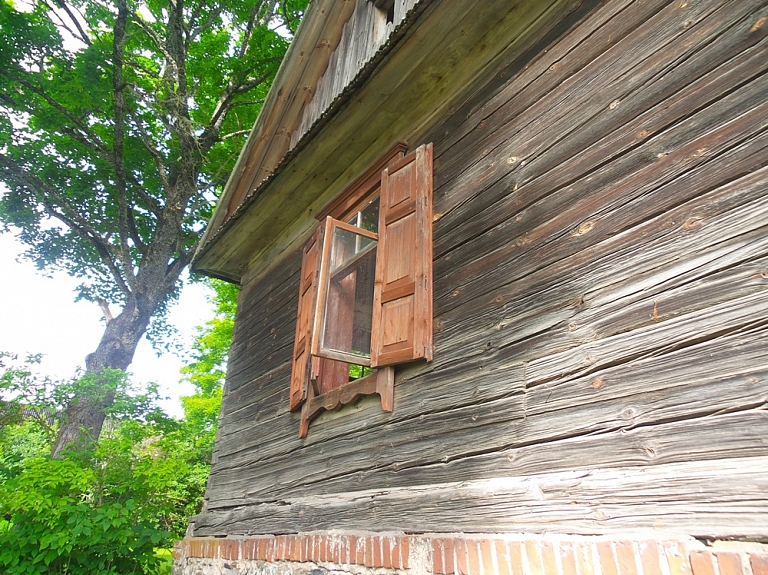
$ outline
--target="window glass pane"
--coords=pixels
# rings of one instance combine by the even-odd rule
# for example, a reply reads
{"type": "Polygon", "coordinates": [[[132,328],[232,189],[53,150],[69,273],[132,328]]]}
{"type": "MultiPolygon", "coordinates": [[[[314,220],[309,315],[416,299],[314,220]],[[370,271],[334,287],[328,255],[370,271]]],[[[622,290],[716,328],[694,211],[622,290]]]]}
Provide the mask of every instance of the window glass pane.
{"type": "Polygon", "coordinates": [[[370,358],[370,345],[373,295],[376,255],[376,240],[345,230],[333,228],[324,318],[320,344],[321,349],[341,352],[363,358],[370,358]]]}
{"type": "Polygon", "coordinates": [[[352,217],[347,223],[378,234],[379,207],[380,203],[379,196],[373,200],[359,212],[352,217]]]}

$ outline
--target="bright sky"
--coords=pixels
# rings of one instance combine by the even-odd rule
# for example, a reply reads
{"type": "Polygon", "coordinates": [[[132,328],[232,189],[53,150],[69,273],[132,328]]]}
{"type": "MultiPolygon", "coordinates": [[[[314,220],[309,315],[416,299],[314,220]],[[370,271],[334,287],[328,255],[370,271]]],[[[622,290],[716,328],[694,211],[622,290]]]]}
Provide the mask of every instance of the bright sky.
{"type": "MultiPolygon", "coordinates": [[[[13,352],[22,357],[29,353],[43,353],[44,357],[39,372],[57,379],[69,379],[78,366],[84,366],[84,356],[95,350],[103,330],[103,319],[98,305],[85,302],[74,303],[77,281],[63,273],[53,274],[52,279],[41,275],[33,264],[23,260],[15,261],[24,248],[10,233],[0,233],[0,351],[13,352]]],[[[170,415],[181,416],[182,412],[178,397],[193,392],[193,386],[180,382],[179,368],[184,364],[184,359],[166,352],[160,358],[144,338],[139,345],[130,369],[136,382],[154,381],[160,385],[161,395],[171,397],[160,405],[170,415]]],[[[197,284],[187,284],[183,289],[180,300],[171,310],[169,322],[180,331],[179,340],[188,350],[195,333],[195,326],[201,325],[213,317],[213,307],[206,298],[210,288],[197,284]]],[[[119,312],[114,306],[112,310],[115,315],[119,312]]]]}

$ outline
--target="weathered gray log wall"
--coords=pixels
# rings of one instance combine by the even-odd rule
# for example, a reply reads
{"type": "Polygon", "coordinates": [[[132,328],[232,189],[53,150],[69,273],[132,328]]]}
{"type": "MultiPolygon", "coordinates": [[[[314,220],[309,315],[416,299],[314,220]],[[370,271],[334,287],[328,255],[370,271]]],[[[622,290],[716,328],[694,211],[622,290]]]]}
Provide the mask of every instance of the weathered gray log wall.
{"type": "Polygon", "coordinates": [[[435,362],[397,368],[394,413],[382,412],[375,397],[316,419],[305,441],[297,439],[299,416],[287,410],[300,259],[298,254],[242,292],[206,512],[194,519],[196,535],[355,529],[391,531],[552,531],[590,533],[649,527],[684,531],[700,537],[768,537],[768,168],[768,3],[760,0],[720,1],[610,0],[544,52],[509,64],[423,138],[435,142],[434,260],[435,362]]]}

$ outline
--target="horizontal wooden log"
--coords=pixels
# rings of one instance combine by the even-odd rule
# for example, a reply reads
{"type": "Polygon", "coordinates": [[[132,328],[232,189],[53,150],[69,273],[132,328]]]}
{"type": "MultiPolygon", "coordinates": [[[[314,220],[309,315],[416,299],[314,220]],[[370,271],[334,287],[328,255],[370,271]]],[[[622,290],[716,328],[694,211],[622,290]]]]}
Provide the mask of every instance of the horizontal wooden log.
{"type": "Polygon", "coordinates": [[[234,493],[242,493],[245,499],[253,501],[305,490],[321,491],[323,483],[331,477],[342,475],[355,476],[357,484],[374,475],[364,470],[387,468],[400,469],[434,464],[439,461],[526,444],[544,444],[562,438],[695,417],[721,410],[737,410],[765,403],[768,399],[768,328],[764,327],[676,351],[562,380],[530,389],[528,393],[392,423],[382,428],[372,428],[323,443],[322,449],[302,449],[289,459],[263,460],[249,464],[242,457],[214,470],[216,488],[209,489],[209,509],[221,505],[234,493]],[[719,366],[713,375],[711,365],[719,366]],[[709,361],[700,361],[705,354],[709,361]]]}
{"type": "Polygon", "coordinates": [[[679,463],[647,467],[630,467],[507,477],[397,489],[375,490],[294,498],[217,513],[204,513],[193,518],[195,536],[287,533],[340,529],[347,531],[369,530],[373,524],[380,531],[425,532],[548,532],[554,530],[576,534],[601,534],[641,530],[666,531],[704,537],[764,539],[768,513],[768,456],[679,463]]]}
{"type": "MultiPolygon", "coordinates": [[[[454,266],[450,285],[435,286],[435,307],[438,314],[491,291],[516,278],[571,254],[575,254],[602,239],[614,236],[622,230],[647,220],[649,214],[632,203],[643,204],[654,190],[676,188],[678,178],[687,174],[692,179],[700,177],[705,164],[723,169],[723,165],[713,160],[762,133],[768,124],[768,105],[764,102],[768,91],[768,82],[750,84],[742,91],[718,102],[697,121],[686,122],[645,147],[641,146],[635,151],[636,161],[623,160],[608,164],[590,179],[590,194],[585,198],[582,192],[585,182],[572,184],[547,201],[528,207],[513,218],[494,228],[494,233],[481,236],[435,262],[435,273],[439,278],[454,266]],[[624,228],[615,228],[617,222],[607,217],[618,205],[627,206],[624,228]],[[568,239],[566,248],[552,241],[557,238],[568,239]],[[738,118],[728,118],[736,107],[738,118]]],[[[764,153],[753,158],[756,166],[764,165],[765,158],[764,153]]],[[[687,190],[692,195],[701,191],[701,184],[687,190]]],[[[681,201],[681,191],[670,198],[681,201]]],[[[762,139],[754,144],[761,147],[762,139]]]]}

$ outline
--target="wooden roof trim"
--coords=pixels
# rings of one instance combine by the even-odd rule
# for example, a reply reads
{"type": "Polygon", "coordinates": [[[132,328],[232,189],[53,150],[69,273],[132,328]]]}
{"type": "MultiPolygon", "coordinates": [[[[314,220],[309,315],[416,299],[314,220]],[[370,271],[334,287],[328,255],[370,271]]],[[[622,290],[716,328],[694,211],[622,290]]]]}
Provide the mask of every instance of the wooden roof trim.
{"type": "Polygon", "coordinates": [[[271,172],[287,151],[291,133],[297,126],[286,125],[290,122],[298,124],[304,103],[309,100],[316,82],[325,70],[329,59],[339,42],[344,24],[353,12],[356,0],[314,0],[310,4],[299,28],[281,64],[261,111],[232,171],[201,242],[201,247],[212,240],[225,222],[236,210],[236,206],[232,206],[233,197],[237,195],[245,196],[260,172],[271,172]],[[288,134],[281,139],[278,134],[288,134]],[[266,169],[270,162],[273,168],[266,169]],[[251,172],[253,177],[244,177],[251,172]]]}
{"type": "MultiPolygon", "coordinates": [[[[198,265],[213,245],[235,225],[271,182],[278,176],[325,125],[333,117],[342,109],[349,99],[382,63],[390,52],[406,35],[411,26],[428,7],[433,0],[420,0],[393,31],[374,57],[361,68],[357,75],[333,101],[326,110],[302,136],[294,147],[287,151],[274,169],[246,195],[234,211],[225,220],[222,208],[234,180],[242,176],[246,154],[250,155],[249,147],[254,145],[251,141],[254,137],[253,131],[244,148],[228,181],[219,203],[198,247],[191,265],[191,272],[200,273],[239,284],[239,278],[222,275],[203,268],[198,265]]],[[[265,106],[269,101],[276,84],[273,84],[265,106]]],[[[282,65],[287,65],[288,55],[282,65]]]]}

